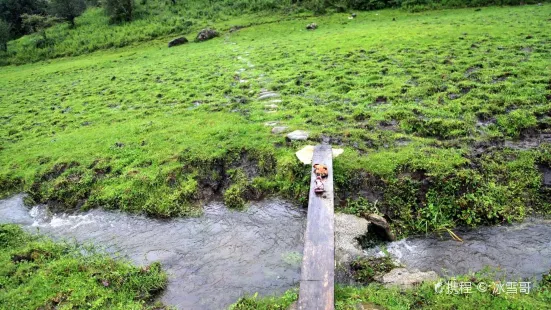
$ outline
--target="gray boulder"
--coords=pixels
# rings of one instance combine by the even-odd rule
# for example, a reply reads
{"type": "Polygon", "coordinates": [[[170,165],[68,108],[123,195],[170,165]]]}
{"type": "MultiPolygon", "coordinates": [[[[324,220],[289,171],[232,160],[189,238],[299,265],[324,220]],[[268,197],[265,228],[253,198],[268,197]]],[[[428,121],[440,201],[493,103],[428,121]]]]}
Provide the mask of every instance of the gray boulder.
{"type": "Polygon", "coordinates": [[[417,269],[413,269],[409,270],[405,268],[397,268],[392,270],[388,273],[382,276],[381,282],[386,286],[397,286],[403,289],[406,289],[426,281],[436,281],[438,277],[437,273],[433,271],[422,272],[417,269]]]}
{"type": "Polygon", "coordinates": [[[394,234],[391,230],[390,226],[384,217],[380,216],[376,214],[370,214],[367,216],[367,220],[372,224],[369,225],[369,229],[372,229],[376,234],[385,239],[388,241],[395,241],[396,239],[395,235],[394,234]]]}
{"type": "Polygon", "coordinates": [[[198,34],[195,40],[195,41],[200,42],[204,41],[209,40],[218,36],[219,35],[217,31],[213,29],[207,28],[203,29],[202,29],[198,34]]]}
{"type": "Polygon", "coordinates": [[[172,47],[184,44],[189,42],[188,41],[187,38],[183,37],[179,37],[179,38],[174,39],[169,42],[168,45],[169,48],[172,47]]]}
{"type": "Polygon", "coordinates": [[[317,24],[315,23],[310,23],[312,24],[308,24],[306,27],[307,30],[314,30],[318,28],[317,24]]]}

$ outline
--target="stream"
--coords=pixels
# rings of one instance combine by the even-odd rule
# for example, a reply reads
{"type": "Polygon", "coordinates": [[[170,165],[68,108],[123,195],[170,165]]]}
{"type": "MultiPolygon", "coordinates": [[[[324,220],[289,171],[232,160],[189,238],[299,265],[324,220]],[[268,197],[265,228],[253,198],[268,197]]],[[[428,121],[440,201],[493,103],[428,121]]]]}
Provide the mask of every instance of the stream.
{"type": "MultiPolygon", "coordinates": [[[[253,203],[244,212],[227,209],[221,202],[208,203],[204,208],[204,215],[196,218],[181,218],[166,220],[153,219],[114,211],[94,210],[82,213],[68,214],[52,214],[45,205],[40,205],[29,208],[23,205],[23,195],[17,195],[11,198],[0,201],[0,223],[16,223],[30,231],[43,233],[56,239],[65,239],[94,244],[110,253],[124,257],[139,265],[146,265],[158,260],[169,275],[169,283],[160,299],[163,303],[182,309],[224,309],[243,295],[276,295],[297,286],[300,276],[304,232],[306,224],[306,212],[287,201],[273,198],[253,203]]],[[[521,224],[453,230],[464,242],[453,241],[447,232],[415,238],[409,238],[366,250],[367,256],[382,255],[386,251],[404,265],[424,271],[433,270],[443,276],[449,276],[482,270],[486,266],[497,268],[498,274],[513,280],[539,278],[551,269],[551,220],[539,219],[529,219],[521,224]]]]}
{"type": "Polygon", "coordinates": [[[304,210],[282,200],[272,199],[254,203],[245,211],[232,211],[219,202],[207,203],[202,217],[161,220],[118,212],[98,210],[73,214],[51,214],[46,206],[41,205],[30,208],[24,207],[22,194],[0,201],[0,223],[17,223],[31,231],[38,231],[56,239],[67,239],[96,245],[110,253],[120,255],[139,265],[144,265],[156,261],[160,262],[169,275],[169,283],[161,298],[164,303],[182,309],[224,309],[245,294],[273,295],[280,294],[296,285],[299,281],[303,244],[303,235],[306,223],[304,210]]]}
{"type": "MultiPolygon", "coordinates": [[[[485,266],[491,267],[498,277],[503,277],[513,281],[521,279],[540,279],[543,274],[549,272],[551,268],[551,220],[532,218],[521,223],[510,225],[483,227],[472,229],[454,229],[455,232],[464,242],[453,241],[447,232],[420,237],[406,239],[386,244],[386,250],[394,258],[409,268],[414,268],[424,271],[432,270],[443,276],[450,276],[483,270],[485,266]]],[[[382,247],[378,246],[366,251],[369,256],[383,255],[382,247]]]]}

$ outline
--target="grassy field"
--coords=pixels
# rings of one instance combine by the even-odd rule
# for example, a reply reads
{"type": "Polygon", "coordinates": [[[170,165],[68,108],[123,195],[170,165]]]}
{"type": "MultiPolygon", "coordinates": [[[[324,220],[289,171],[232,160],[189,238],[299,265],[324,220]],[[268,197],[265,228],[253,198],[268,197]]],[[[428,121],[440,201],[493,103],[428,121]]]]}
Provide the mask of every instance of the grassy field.
{"type": "Polygon", "coordinates": [[[166,274],[161,271],[158,263],[140,268],[135,267],[126,262],[114,260],[93,250],[64,243],[55,243],[48,239],[29,235],[14,225],[0,225],[0,309],[77,309],[81,308],[92,309],[164,309],[163,305],[152,303],[153,298],[165,287],[167,280],[166,274]]]}
{"type": "MultiPolygon", "coordinates": [[[[200,202],[222,193],[229,206],[240,207],[247,201],[273,192],[300,201],[305,201],[310,169],[300,164],[293,154],[304,145],[327,141],[346,152],[335,160],[335,181],[340,210],[359,214],[376,210],[387,215],[399,236],[460,225],[492,224],[522,219],[531,212],[550,213],[550,194],[539,169],[550,166],[549,137],[551,125],[551,34],[547,31],[550,25],[551,4],[541,6],[497,7],[436,11],[412,14],[396,10],[362,12],[352,21],[344,14],[286,20],[248,27],[204,43],[194,43],[167,49],[166,40],[74,57],[0,68],[0,189],[3,195],[25,190],[35,202],[49,202],[66,209],[104,207],[165,217],[200,214],[200,202]],[[272,134],[267,122],[311,132],[308,142],[286,142],[284,134],[272,134]],[[281,102],[258,99],[262,88],[279,93],[281,102]],[[316,21],[320,29],[306,32],[305,24],[316,21]]],[[[220,29],[255,18],[256,14],[212,24],[220,29]]]]}
{"type": "MultiPolygon", "coordinates": [[[[397,288],[387,288],[378,284],[372,284],[362,287],[335,287],[335,309],[344,310],[351,310],[358,309],[358,305],[363,305],[367,309],[405,310],[410,309],[466,310],[473,309],[548,309],[551,302],[551,274],[535,286],[533,282],[529,293],[508,294],[496,289],[499,285],[488,273],[479,273],[474,275],[457,277],[453,280],[447,279],[440,279],[438,283],[442,283],[442,292],[436,294],[435,287],[436,282],[429,282],[404,290],[397,288]],[[471,283],[472,290],[457,294],[449,294],[447,290],[448,280],[458,284],[462,282],[471,283]],[[476,287],[486,287],[487,291],[483,292],[479,291],[476,287]]],[[[243,298],[231,307],[232,310],[281,310],[286,309],[299,298],[296,290],[291,290],[279,297],[259,298],[255,296],[243,298]]]]}
{"type": "Polygon", "coordinates": [[[174,4],[170,1],[153,1],[141,0],[135,2],[134,21],[117,24],[110,24],[109,18],[101,7],[91,7],[81,16],[76,19],[76,25],[73,29],[66,23],[59,23],[45,30],[44,34],[40,33],[31,34],[10,42],[8,46],[8,53],[4,54],[0,53],[0,65],[5,63],[18,64],[59,57],[80,55],[103,49],[124,47],[141,42],[145,42],[172,34],[183,34],[193,36],[203,27],[216,25],[221,30],[227,30],[236,24],[244,25],[261,23],[309,13],[303,8],[292,4],[288,1],[272,0],[250,1],[246,0],[232,1],[214,1],[194,0],[178,1],[174,4]]]}

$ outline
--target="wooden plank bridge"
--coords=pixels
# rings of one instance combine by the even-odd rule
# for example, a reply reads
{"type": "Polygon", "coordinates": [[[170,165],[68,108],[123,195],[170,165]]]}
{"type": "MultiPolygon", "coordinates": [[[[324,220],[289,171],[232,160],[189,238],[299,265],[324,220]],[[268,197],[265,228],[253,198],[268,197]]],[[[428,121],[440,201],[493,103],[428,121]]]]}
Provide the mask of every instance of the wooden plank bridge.
{"type": "Polygon", "coordinates": [[[334,270],[335,266],[334,253],[334,204],[333,181],[332,150],[331,145],[319,145],[314,148],[312,163],[327,165],[328,175],[324,180],[324,186],[325,192],[319,193],[314,192],[316,175],[312,170],[305,237],[299,295],[298,308],[304,310],[327,310],[334,309],[334,270]]]}

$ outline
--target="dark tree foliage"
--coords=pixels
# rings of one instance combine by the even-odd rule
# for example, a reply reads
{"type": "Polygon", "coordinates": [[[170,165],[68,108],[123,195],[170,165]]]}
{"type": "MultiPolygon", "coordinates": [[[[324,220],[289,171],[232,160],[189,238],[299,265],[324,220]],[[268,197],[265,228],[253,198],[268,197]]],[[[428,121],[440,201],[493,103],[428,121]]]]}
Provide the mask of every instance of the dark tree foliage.
{"type": "Polygon", "coordinates": [[[7,51],[7,42],[9,41],[10,35],[10,25],[6,22],[4,20],[0,19],[0,51],[7,51]]]}
{"type": "Polygon", "coordinates": [[[126,21],[131,21],[133,16],[134,6],[134,0],[104,0],[104,6],[106,11],[109,16],[112,23],[116,23],[126,21]]]}
{"type": "Polygon", "coordinates": [[[75,21],[74,23],[75,18],[79,16],[84,12],[86,8],[86,4],[84,0],[51,0],[49,9],[52,14],[67,21],[73,28],[75,25],[75,21]]]}
{"type": "Polygon", "coordinates": [[[89,7],[100,7],[101,5],[101,1],[99,0],[85,0],[86,6],[89,7]]]}
{"type": "Polygon", "coordinates": [[[25,34],[27,34],[23,25],[21,16],[24,14],[45,14],[46,10],[47,4],[45,0],[0,0],[0,19],[2,19],[6,22],[11,26],[11,36],[16,38],[25,34]]]}

